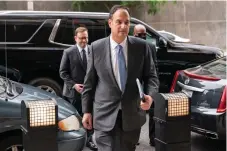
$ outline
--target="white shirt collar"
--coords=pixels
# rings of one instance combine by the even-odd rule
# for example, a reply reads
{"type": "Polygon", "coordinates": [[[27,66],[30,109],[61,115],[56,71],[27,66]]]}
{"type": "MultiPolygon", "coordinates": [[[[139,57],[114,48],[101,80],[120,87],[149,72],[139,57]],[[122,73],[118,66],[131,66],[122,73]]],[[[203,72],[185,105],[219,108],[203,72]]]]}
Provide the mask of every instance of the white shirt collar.
{"type": "MultiPolygon", "coordinates": [[[[81,53],[83,49],[84,48],[82,48],[77,44],[76,44],[78,49],[79,49],[80,54],[81,53]]],[[[86,44],[86,47],[84,49],[87,54],[88,51],[88,46],[86,44]]]]}
{"type": "MultiPolygon", "coordinates": [[[[117,45],[120,45],[118,43],[113,40],[112,35],[110,35],[110,39],[111,49],[114,50],[115,49],[117,45]]],[[[123,48],[125,48],[127,40],[127,36],[120,44],[123,48]]]]}

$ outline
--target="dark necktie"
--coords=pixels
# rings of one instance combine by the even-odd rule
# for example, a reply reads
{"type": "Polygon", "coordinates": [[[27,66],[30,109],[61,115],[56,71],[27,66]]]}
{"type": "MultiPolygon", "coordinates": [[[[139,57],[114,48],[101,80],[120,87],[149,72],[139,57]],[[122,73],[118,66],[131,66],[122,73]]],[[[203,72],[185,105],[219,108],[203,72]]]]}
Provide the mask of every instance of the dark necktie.
{"type": "Polygon", "coordinates": [[[126,63],[124,54],[123,49],[124,48],[120,45],[118,45],[116,50],[117,52],[117,57],[118,67],[120,78],[120,84],[122,92],[126,89],[125,88],[127,76],[126,63]]]}
{"type": "Polygon", "coordinates": [[[85,68],[86,70],[87,68],[87,61],[86,52],[83,48],[82,51],[82,58],[83,64],[85,68]]]}

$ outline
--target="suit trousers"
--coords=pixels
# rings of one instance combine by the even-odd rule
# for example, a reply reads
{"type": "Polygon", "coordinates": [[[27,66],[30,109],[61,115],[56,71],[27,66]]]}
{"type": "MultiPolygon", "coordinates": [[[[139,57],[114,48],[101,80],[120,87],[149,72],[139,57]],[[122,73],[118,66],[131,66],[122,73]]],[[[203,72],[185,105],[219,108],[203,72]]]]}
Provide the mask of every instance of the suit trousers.
{"type": "Polygon", "coordinates": [[[73,106],[77,109],[78,113],[82,116],[83,115],[82,110],[81,98],[81,94],[77,92],[75,92],[75,99],[73,103],[73,106]]]}
{"type": "Polygon", "coordinates": [[[77,92],[75,92],[75,94],[74,98],[63,97],[65,98],[63,99],[65,99],[75,107],[80,115],[80,116],[84,116],[82,114],[82,109],[81,98],[81,94],[80,94],[77,92]]]}
{"type": "Polygon", "coordinates": [[[135,144],[138,142],[140,135],[141,128],[131,131],[124,131],[122,128],[122,114],[120,109],[117,117],[115,127],[110,131],[106,132],[97,130],[94,131],[95,135],[95,139],[97,144],[98,150],[99,151],[135,151],[135,144]]]}

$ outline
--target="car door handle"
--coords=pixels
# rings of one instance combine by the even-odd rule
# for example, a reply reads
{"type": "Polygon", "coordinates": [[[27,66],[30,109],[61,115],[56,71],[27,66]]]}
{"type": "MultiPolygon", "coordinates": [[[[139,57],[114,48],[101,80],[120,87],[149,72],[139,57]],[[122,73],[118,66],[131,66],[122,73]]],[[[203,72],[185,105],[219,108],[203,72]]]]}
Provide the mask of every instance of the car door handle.
{"type": "Polygon", "coordinates": [[[178,81],[177,82],[177,83],[181,88],[192,91],[200,92],[204,92],[206,90],[204,89],[203,89],[191,86],[186,85],[178,81]]]}

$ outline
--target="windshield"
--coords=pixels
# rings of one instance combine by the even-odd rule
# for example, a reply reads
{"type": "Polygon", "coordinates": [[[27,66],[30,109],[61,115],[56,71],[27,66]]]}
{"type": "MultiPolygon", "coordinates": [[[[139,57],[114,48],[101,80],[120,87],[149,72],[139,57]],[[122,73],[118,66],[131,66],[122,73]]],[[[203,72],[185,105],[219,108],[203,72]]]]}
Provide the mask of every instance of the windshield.
{"type": "Polygon", "coordinates": [[[211,73],[217,77],[221,78],[222,79],[226,79],[226,57],[225,57],[223,58],[222,58],[210,63],[203,66],[203,68],[211,73]]]}
{"type": "Polygon", "coordinates": [[[195,74],[206,76],[215,77],[222,79],[226,79],[226,57],[224,57],[219,59],[203,65],[188,69],[187,71],[191,72],[195,74]]]}

